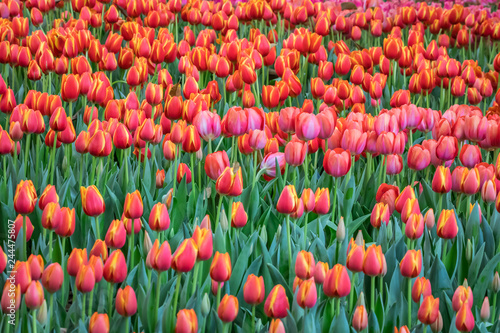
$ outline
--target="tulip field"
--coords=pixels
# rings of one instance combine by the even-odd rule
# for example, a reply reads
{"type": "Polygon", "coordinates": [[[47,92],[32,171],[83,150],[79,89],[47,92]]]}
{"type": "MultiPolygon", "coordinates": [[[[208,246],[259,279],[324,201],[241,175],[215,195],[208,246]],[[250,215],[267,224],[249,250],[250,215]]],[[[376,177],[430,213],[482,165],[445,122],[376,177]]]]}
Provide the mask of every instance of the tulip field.
{"type": "Polygon", "coordinates": [[[500,332],[500,85],[500,2],[491,0],[413,2],[405,0],[247,0],[5,0],[0,3],[0,267],[1,304],[0,329],[2,333],[256,332],[285,333],[351,333],[500,332]]]}

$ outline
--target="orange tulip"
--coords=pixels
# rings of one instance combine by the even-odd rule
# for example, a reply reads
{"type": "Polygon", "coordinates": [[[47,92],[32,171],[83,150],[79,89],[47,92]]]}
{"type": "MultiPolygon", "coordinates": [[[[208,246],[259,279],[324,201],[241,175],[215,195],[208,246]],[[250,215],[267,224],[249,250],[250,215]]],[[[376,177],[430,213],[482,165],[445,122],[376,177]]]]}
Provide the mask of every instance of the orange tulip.
{"type": "Polygon", "coordinates": [[[284,287],[279,284],[272,289],[267,298],[264,307],[264,311],[267,316],[273,318],[284,318],[288,315],[289,305],[288,299],[284,287]]]}
{"type": "Polygon", "coordinates": [[[210,267],[210,275],[213,280],[217,282],[223,282],[228,281],[231,276],[232,269],[231,264],[231,259],[228,253],[222,253],[222,254],[217,251],[215,254],[210,267]]]}
{"type": "Polygon", "coordinates": [[[135,292],[131,286],[127,286],[123,289],[119,288],[116,295],[115,306],[117,311],[121,316],[128,317],[133,316],[137,311],[137,301],[135,292]]]}
{"type": "Polygon", "coordinates": [[[104,279],[110,283],[122,283],[125,279],[127,275],[127,266],[125,258],[121,250],[117,249],[111,253],[105,264],[103,274],[104,279]]]}
{"type": "Polygon", "coordinates": [[[80,187],[80,191],[82,203],[82,207],[84,212],[87,216],[97,216],[102,214],[105,210],[105,204],[103,199],[98,189],[94,184],[88,188],[80,187]]]}
{"type": "Polygon", "coordinates": [[[177,314],[177,319],[175,329],[175,333],[194,333],[198,332],[198,322],[196,314],[194,309],[181,309],[177,314]]]}
{"type": "Polygon", "coordinates": [[[192,270],[196,262],[198,251],[196,244],[193,239],[185,239],[179,246],[174,253],[172,257],[172,262],[171,266],[175,271],[180,272],[188,272],[192,270]]]}

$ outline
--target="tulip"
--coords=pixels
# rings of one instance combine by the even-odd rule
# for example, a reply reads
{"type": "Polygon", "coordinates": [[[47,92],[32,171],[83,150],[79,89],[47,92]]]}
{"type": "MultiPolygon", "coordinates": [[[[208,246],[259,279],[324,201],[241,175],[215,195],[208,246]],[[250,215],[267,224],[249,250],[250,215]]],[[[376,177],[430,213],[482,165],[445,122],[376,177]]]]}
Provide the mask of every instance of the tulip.
{"type": "Polygon", "coordinates": [[[420,145],[414,145],[409,148],[407,158],[407,163],[409,168],[413,170],[418,171],[425,169],[430,164],[431,156],[429,151],[424,147],[420,145]]]}
{"type": "Polygon", "coordinates": [[[277,210],[281,213],[287,215],[291,214],[296,213],[299,208],[301,202],[297,195],[294,185],[287,185],[281,193],[276,206],[277,210]]]}
{"type": "Polygon", "coordinates": [[[14,268],[10,277],[11,279],[14,278],[14,284],[19,285],[21,288],[21,292],[24,294],[32,281],[29,263],[25,262],[16,261],[14,268]]]}
{"type": "Polygon", "coordinates": [[[408,199],[415,199],[416,197],[414,190],[412,186],[406,186],[403,190],[398,196],[395,201],[395,209],[400,213],[402,212],[405,204],[408,199]]]}
{"type": "Polygon", "coordinates": [[[17,185],[16,190],[14,197],[14,208],[17,213],[23,215],[27,215],[32,213],[35,207],[37,199],[37,195],[32,180],[21,180],[19,184],[17,185]]]}
{"type": "Polygon", "coordinates": [[[193,239],[185,239],[178,247],[172,256],[172,262],[171,267],[176,271],[180,273],[183,272],[188,272],[192,270],[196,262],[198,251],[196,244],[193,239]]]}
{"type": "Polygon", "coordinates": [[[25,238],[26,242],[30,240],[34,230],[34,228],[28,216],[26,216],[18,215],[14,221],[14,240],[17,240],[17,238],[21,229],[26,230],[25,238]]]}
{"type": "Polygon", "coordinates": [[[313,279],[303,281],[300,285],[297,295],[297,303],[300,307],[305,308],[312,308],[316,304],[317,298],[317,292],[315,283],[313,279]]]}
{"type": "Polygon", "coordinates": [[[479,147],[474,145],[464,144],[460,152],[459,158],[461,162],[464,166],[468,168],[472,168],[476,166],[476,164],[478,164],[482,162],[481,152],[479,147]]]}
{"type": "Polygon", "coordinates": [[[430,325],[434,323],[438,319],[439,309],[439,298],[435,298],[431,295],[425,297],[419,308],[418,313],[418,319],[425,325],[430,325]]]}
{"type": "Polygon", "coordinates": [[[247,280],[244,285],[243,289],[243,293],[245,302],[253,306],[257,305],[263,302],[265,295],[264,280],[262,276],[258,277],[251,273],[247,278],[247,280]]]}
{"type": "Polygon", "coordinates": [[[242,171],[238,164],[237,164],[232,167],[227,166],[217,179],[215,187],[218,193],[222,195],[234,196],[238,196],[242,193],[243,187],[242,171]]]}
{"type": "Polygon", "coordinates": [[[80,186],[80,191],[82,203],[82,207],[84,212],[87,216],[98,216],[102,214],[105,210],[105,204],[103,199],[99,191],[95,185],[93,185],[87,188],[80,186]]]}
{"type": "Polygon", "coordinates": [[[96,280],[95,277],[94,269],[88,264],[79,267],[75,282],[76,287],[80,292],[85,293],[91,292],[94,288],[96,280]]]}
{"type": "Polygon", "coordinates": [[[460,285],[455,291],[452,300],[452,306],[454,311],[457,312],[463,305],[467,305],[470,308],[472,308],[473,302],[473,294],[471,288],[466,284],[466,280],[465,279],[464,284],[465,285],[460,285]]]}
{"type": "Polygon", "coordinates": [[[361,305],[357,306],[354,312],[352,320],[352,325],[356,332],[360,332],[364,330],[368,325],[368,317],[367,312],[364,305],[361,305]]]}
{"type": "Polygon", "coordinates": [[[171,251],[170,246],[167,241],[163,242],[160,247],[159,239],[156,239],[152,247],[148,253],[146,261],[147,266],[159,272],[167,271],[171,266],[171,251]]]}
{"type": "Polygon", "coordinates": [[[491,203],[495,202],[497,190],[496,189],[496,182],[492,179],[485,181],[481,189],[481,197],[483,201],[487,203],[491,203]]]}
{"type": "Polygon", "coordinates": [[[63,271],[59,263],[53,263],[46,267],[42,274],[42,278],[41,278],[43,286],[50,294],[54,293],[58,291],[61,287],[63,283],[64,275],[63,271]]]}
{"type": "Polygon", "coordinates": [[[330,199],[329,192],[327,188],[318,188],[316,191],[314,196],[315,200],[314,212],[319,215],[324,215],[328,213],[330,208],[330,199]]]}
{"type": "Polygon", "coordinates": [[[45,206],[49,203],[57,203],[59,200],[59,196],[58,196],[54,185],[48,184],[41,195],[38,201],[39,208],[44,211],[45,206]]]}
{"type": "Polygon", "coordinates": [[[420,273],[422,268],[422,258],[421,251],[409,250],[402,259],[400,263],[400,269],[402,276],[406,277],[411,278],[417,277],[420,273]]]}
{"type": "Polygon", "coordinates": [[[377,229],[381,227],[382,221],[386,226],[389,222],[391,216],[388,205],[382,202],[378,202],[380,203],[376,203],[372,211],[370,218],[370,222],[373,227],[377,229]]]}
{"type": "Polygon", "coordinates": [[[411,292],[412,300],[416,303],[418,303],[422,295],[425,298],[433,293],[432,292],[430,281],[424,277],[421,277],[416,279],[411,292]]]}
{"type": "Polygon", "coordinates": [[[217,312],[218,316],[224,323],[228,323],[233,321],[236,319],[239,309],[238,299],[234,296],[230,295],[225,295],[222,299],[219,305],[217,312]]]}
{"type": "Polygon", "coordinates": [[[366,249],[363,260],[363,271],[366,275],[374,277],[375,276],[381,275],[384,269],[385,256],[382,252],[381,246],[377,246],[374,244],[366,249]]]}
{"type": "Polygon", "coordinates": [[[33,254],[31,254],[28,259],[27,262],[30,268],[30,271],[32,280],[38,280],[42,277],[42,273],[44,268],[44,262],[42,256],[40,255],[37,256],[33,254]]]}
{"type": "Polygon", "coordinates": [[[267,298],[264,307],[264,311],[267,316],[273,318],[285,318],[288,314],[288,310],[290,309],[288,299],[284,287],[279,284],[272,289],[267,298]]]}
{"type": "Polygon", "coordinates": [[[74,248],[68,258],[66,267],[67,271],[70,276],[76,277],[80,266],[87,264],[88,260],[87,254],[87,250],[85,249],[81,250],[83,249],[74,248]]]}
{"type": "Polygon", "coordinates": [[[456,314],[455,323],[455,325],[457,329],[461,332],[469,332],[473,330],[475,325],[475,320],[473,314],[471,310],[471,306],[468,306],[468,303],[463,304],[456,314]]]}
{"type": "Polygon", "coordinates": [[[3,290],[1,298],[1,304],[2,312],[5,314],[16,312],[19,308],[21,304],[21,297],[22,295],[21,290],[21,286],[19,285],[12,286],[11,281],[6,281],[3,290]]]}
{"type": "Polygon", "coordinates": [[[59,226],[55,229],[55,233],[61,237],[68,237],[72,235],[74,233],[75,229],[75,210],[74,208],[70,209],[67,207],[62,207],[60,211],[60,218],[61,220],[59,226]]]}
{"type": "Polygon", "coordinates": [[[133,316],[137,311],[137,301],[135,293],[131,286],[126,286],[124,289],[120,288],[117,291],[115,304],[116,310],[121,316],[128,317],[133,316]]]}
{"type": "Polygon", "coordinates": [[[337,178],[344,176],[348,173],[351,167],[351,159],[349,150],[344,150],[340,148],[336,148],[326,152],[324,157],[323,166],[326,172],[330,175],[337,178]]]}
{"type": "Polygon", "coordinates": [[[109,319],[107,314],[100,314],[96,312],[91,316],[89,324],[89,333],[109,333],[110,327],[109,319]]]}
{"type": "Polygon", "coordinates": [[[177,182],[180,183],[184,177],[185,175],[186,179],[186,184],[187,184],[191,183],[192,179],[192,173],[188,166],[184,163],[180,163],[178,167],[176,178],[177,182]]]}
{"type": "Polygon", "coordinates": [[[438,139],[436,150],[436,157],[444,161],[449,161],[454,159],[458,154],[458,141],[456,137],[450,136],[443,136],[438,139]]]}
{"type": "Polygon", "coordinates": [[[346,261],[346,266],[350,271],[355,272],[359,272],[363,271],[363,263],[365,255],[364,243],[363,241],[363,245],[358,245],[352,238],[349,244],[346,261]]]}
{"type": "Polygon", "coordinates": [[[112,248],[122,248],[126,241],[126,230],[122,221],[120,220],[113,220],[110,225],[106,234],[105,239],[106,245],[112,248]]]}
{"type": "Polygon", "coordinates": [[[127,194],[125,198],[124,209],[124,216],[130,219],[137,219],[142,217],[143,213],[143,203],[142,198],[140,192],[137,190],[132,193],[127,193],[127,194]]]}
{"type": "Polygon", "coordinates": [[[273,319],[270,324],[269,329],[269,333],[285,333],[285,328],[282,321],[279,319],[273,319]]]}
{"type": "Polygon", "coordinates": [[[240,202],[233,202],[231,212],[231,226],[237,228],[241,228],[245,226],[248,220],[248,216],[244,209],[243,204],[240,202]]]}
{"type": "Polygon", "coordinates": [[[477,168],[474,168],[469,170],[465,169],[461,179],[461,191],[467,195],[471,195],[475,194],[479,191],[480,187],[480,177],[479,172],[477,168]]]}
{"type": "Polygon", "coordinates": [[[451,190],[452,186],[452,180],[451,173],[449,169],[449,168],[442,166],[438,166],[435,172],[432,182],[432,190],[437,193],[441,193],[442,194],[447,193],[451,190]]]}
{"type": "Polygon", "coordinates": [[[175,329],[175,333],[194,333],[198,332],[198,322],[197,318],[196,313],[193,309],[181,309],[177,314],[177,319],[175,329]]]}
{"type": "Polygon", "coordinates": [[[25,293],[25,303],[28,309],[33,310],[35,310],[41,307],[43,303],[44,299],[44,293],[43,288],[40,282],[38,281],[31,281],[25,293]]]}
{"type": "Polygon", "coordinates": [[[158,189],[160,189],[164,187],[164,183],[166,175],[164,169],[160,170],[157,170],[156,175],[155,182],[157,190],[158,189]]]}
{"type": "Polygon", "coordinates": [[[158,232],[167,230],[170,225],[170,218],[168,212],[167,206],[159,201],[152,207],[148,222],[151,229],[158,232]]]}
{"type": "Polygon", "coordinates": [[[447,239],[451,239],[455,238],[458,232],[458,228],[454,209],[450,210],[442,210],[439,217],[437,227],[437,234],[440,238],[447,239]]]}
{"type": "Polygon", "coordinates": [[[323,288],[325,295],[331,298],[339,298],[347,296],[351,290],[351,283],[346,267],[340,264],[336,264],[334,267],[327,272],[323,286],[323,288]]]}
{"type": "Polygon", "coordinates": [[[307,150],[308,146],[304,142],[298,141],[291,141],[286,145],[285,150],[285,160],[289,165],[294,166],[299,166],[303,164],[307,154],[307,150]]]}
{"type": "Polygon", "coordinates": [[[486,296],[483,301],[481,308],[480,315],[481,319],[483,322],[487,321],[490,317],[490,305],[488,297],[486,296]]]}
{"type": "Polygon", "coordinates": [[[196,245],[198,250],[197,259],[201,261],[207,260],[211,258],[213,253],[213,238],[212,233],[210,228],[196,226],[193,234],[192,238],[196,245]]]}
{"type": "Polygon", "coordinates": [[[125,258],[121,250],[117,249],[111,253],[108,259],[106,260],[103,273],[103,276],[106,281],[110,283],[122,283],[125,279],[127,275],[127,266],[125,258]]]}

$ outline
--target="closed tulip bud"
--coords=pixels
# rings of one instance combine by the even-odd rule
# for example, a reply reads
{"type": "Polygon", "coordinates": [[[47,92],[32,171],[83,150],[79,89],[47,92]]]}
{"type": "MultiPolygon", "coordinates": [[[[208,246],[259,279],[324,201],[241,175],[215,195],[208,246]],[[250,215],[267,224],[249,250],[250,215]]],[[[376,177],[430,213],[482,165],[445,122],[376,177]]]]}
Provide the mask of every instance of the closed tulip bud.
{"type": "Polygon", "coordinates": [[[97,216],[102,214],[105,210],[105,204],[103,199],[98,189],[94,184],[88,188],[80,187],[80,191],[82,203],[82,207],[84,212],[87,216],[97,216]]]}
{"type": "Polygon", "coordinates": [[[276,206],[278,212],[286,215],[295,213],[299,210],[301,202],[300,198],[298,198],[294,185],[287,185],[281,193],[276,206]]]}
{"type": "Polygon", "coordinates": [[[188,166],[184,163],[180,163],[177,172],[176,179],[179,184],[185,176],[186,178],[186,184],[187,184],[191,183],[192,179],[192,173],[188,166]]]}
{"type": "Polygon", "coordinates": [[[38,281],[31,281],[25,293],[25,297],[24,297],[27,308],[31,310],[35,310],[41,307],[43,303],[44,299],[44,293],[43,288],[40,282],[38,281]]]}
{"type": "Polygon", "coordinates": [[[175,329],[175,333],[196,333],[198,330],[198,322],[197,318],[196,313],[193,309],[181,309],[177,314],[177,319],[175,329]]]}
{"type": "Polygon", "coordinates": [[[59,226],[55,229],[55,232],[58,236],[63,237],[68,237],[72,235],[74,233],[75,229],[75,209],[73,208],[71,209],[67,207],[62,207],[60,211],[61,219],[59,226]]]}
{"type": "Polygon", "coordinates": [[[103,273],[103,276],[106,281],[110,283],[122,283],[125,279],[127,275],[127,266],[125,258],[121,250],[118,249],[112,252],[107,260],[106,260],[103,273]]]}
{"type": "Polygon", "coordinates": [[[54,202],[49,202],[45,207],[42,213],[41,224],[42,222],[42,227],[49,230],[53,230],[58,228],[61,222],[61,209],[58,203],[54,202]]]}
{"type": "MultiPolygon", "coordinates": [[[[14,221],[14,240],[17,240],[19,233],[23,227],[23,216],[19,214],[14,221]]],[[[34,230],[33,223],[32,225],[31,221],[28,216],[25,216],[26,220],[26,230],[25,237],[28,242],[30,240],[34,230]]]]}
{"type": "Polygon", "coordinates": [[[232,167],[227,166],[217,179],[215,186],[218,193],[222,195],[234,196],[238,196],[242,193],[243,187],[242,171],[240,167],[237,163],[232,167]]]}
{"type": "Polygon", "coordinates": [[[58,263],[53,263],[46,267],[42,274],[42,283],[45,289],[50,293],[54,293],[58,291],[61,287],[63,283],[64,278],[64,274],[60,264],[58,263]]]}
{"type": "Polygon", "coordinates": [[[96,312],[91,316],[89,324],[89,333],[109,333],[110,328],[109,319],[107,314],[100,314],[96,312]]]}
{"type": "Polygon", "coordinates": [[[79,291],[83,293],[87,293],[93,290],[95,285],[96,280],[95,279],[95,274],[93,268],[89,264],[85,264],[87,265],[80,266],[76,277],[75,284],[78,290],[79,291]]]}
{"type": "Polygon", "coordinates": [[[127,193],[126,198],[125,196],[124,210],[124,216],[130,219],[136,219],[142,217],[143,213],[143,203],[142,198],[140,192],[137,190],[132,193],[127,193]]]}
{"type": "Polygon", "coordinates": [[[432,182],[432,189],[434,192],[444,194],[442,193],[447,193],[451,190],[452,186],[452,178],[451,174],[450,169],[444,166],[438,166],[435,172],[432,182]]]}
{"type": "Polygon", "coordinates": [[[415,303],[419,303],[422,295],[425,298],[433,293],[432,292],[430,281],[424,277],[420,277],[416,279],[414,284],[412,288],[412,299],[415,303]]]}
{"type": "Polygon", "coordinates": [[[338,243],[342,243],[345,238],[346,231],[345,228],[344,218],[342,217],[341,217],[337,226],[336,235],[336,239],[338,243]]]}
{"type": "Polygon", "coordinates": [[[474,168],[469,170],[465,169],[463,175],[462,173],[461,186],[461,190],[464,194],[468,195],[472,195],[477,193],[479,191],[480,183],[480,177],[479,172],[477,168],[474,168]]]}
{"type": "Polygon", "coordinates": [[[126,241],[126,230],[122,221],[120,220],[113,220],[110,225],[106,234],[105,239],[106,245],[111,248],[122,248],[126,241]]]}
{"type": "Polygon", "coordinates": [[[380,203],[376,203],[372,211],[370,219],[370,222],[373,227],[377,229],[381,227],[382,222],[387,226],[391,216],[388,205],[382,202],[378,202],[380,203]]]}
{"type": "Polygon", "coordinates": [[[414,190],[412,186],[406,186],[403,190],[398,196],[395,201],[395,209],[400,213],[402,212],[405,204],[408,199],[415,199],[416,197],[414,190]]]}
{"type": "Polygon", "coordinates": [[[307,153],[308,145],[301,141],[291,141],[286,145],[285,150],[285,159],[288,164],[292,166],[298,166],[302,165],[305,159],[307,153]]]}
{"type": "Polygon", "coordinates": [[[287,317],[289,308],[290,310],[288,299],[284,287],[279,284],[272,289],[267,298],[264,307],[264,311],[267,316],[273,318],[283,318],[287,317]]]}
{"type": "Polygon", "coordinates": [[[156,175],[155,182],[157,190],[158,189],[163,188],[166,175],[164,169],[160,170],[157,170],[156,175]]]}
{"type": "Polygon", "coordinates": [[[366,275],[371,276],[377,276],[382,275],[384,268],[385,257],[382,251],[381,246],[377,246],[374,244],[366,249],[363,260],[363,271],[366,275]]]}
{"type": "Polygon", "coordinates": [[[167,271],[171,266],[171,251],[170,246],[167,241],[163,242],[160,247],[159,239],[156,239],[152,247],[147,256],[146,263],[150,268],[154,269],[159,272],[167,271]]]}
{"type": "Polygon", "coordinates": [[[197,259],[198,251],[196,244],[194,240],[190,238],[191,239],[185,239],[178,247],[174,253],[172,257],[172,268],[179,273],[183,272],[187,272],[191,271],[195,264],[197,259]]]}
{"type": "Polygon", "coordinates": [[[265,291],[264,280],[262,276],[258,277],[251,273],[247,278],[247,280],[243,288],[243,293],[245,302],[253,306],[257,305],[263,302],[265,297],[265,291]]]}
{"type": "Polygon", "coordinates": [[[425,169],[430,163],[431,159],[431,155],[429,151],[422,146],[417,144],[418,145],[411,146],[408,151],[407,160],[408,167],[413,170],[419,171],[425,169]]]}
{"type": "Polygon", "coordinates": [[[412,278],[416,277],[420,274],[422,267],[422,258],[421,251],[409,250],[402,259],[400,263],[400,267],[401,275],[405,277],[412,278]]]}
{"type": "Polygon", "coordinates": [[[368,325],[368,315],[366,309],[364,305],[360,305],[358,306],[357,306],[354,312],[352,320],[352,327],[357,331],[355,332],[360,332],[364,330],[368,325]]]}
{"type": "Polygon", "coordinates": [[[328,263],[324,262],[317,262],[314,271],[314,279],[315,283],[319,284],[323,284],[325,280],[327,272],[329,271],[329,268],[328,263]]]}
{"type": "Polygon", "coordinates": [[[487,203],[491,203],[495,202],[496,196],[496,184],[495,180],[491,179],[486,181],[485,181],[481,189],[481,197],[483,201],[487,203]]]}
{"type": "Polygon", "coordinates": [[[32,281],[29,263],[25,262],[16,261],[14,268],[10,277],[15,279],[14,280],[14,284],[19,285],[21,288],[21,292],[24,294],[32,281]]]}
{"type": "Polygon", "coordinates": [[[426,213],[424,217],[425,224],[429,230],[433,228],[435,224],[435,219],[434,212],[432,208],[430,208],[426,213]]]}
{"type": "Polygon", "coordinates": [[[346,262],[346,266],[350,271],[355,272],[361,272],[363,269],[363,264],[365,253],[364,245],[364,241],[362,239],[362,245],[358,245],[352,237],[348,247],[346,262]]]}
{"type": "Polygon", "coordinates": [[[302,250],[297,255],[295,263],[295,272],[296,276],[303,280],[307,280],[314,276],[315,263],[314,258],[312,253],[302,250]]]}
{"type": "Polygon", "coordinates": [[[74,248],[71,253],[67,261],[67,265],[66,267],[67,271],[70,276],[76,277],[79,269],[82,265],[84,265],[88,263],[87,251],[86,249],[80,249],[74,248]]]}
{"type": "Polygon", "coordinates": [[[222,254],[217,251],[215,254],[210,267],[210,275],[213,280],[219,282],[223,282],[228,281],[231,275],[232,269],[231,264],[231,260],[228,252],[222,254]]]}
{"type": "Polygon", "coordinates": [[[123,289],[119,288],[116,295],[115,306],[116,310],[120,315],[125,317],[129,317],[133,315],[137,312],[137,301],[135,292],[131,286],[127,286],[123,289]]]}
{"type": "Polygon", "coordinates": [[[302,282],[298,288],[297,297],[297,303],[300,307],[305,308],[312,308],[316,304],[317,298],[317,292],[315,283],[313,279],[309,279],[302,282]]]}
{"type": "Polygon", "coordinates": [[[468,168],[472,168],[477,164],[481,163],[482,161],[481,152],[479,147],[475,145],[464,144],[460,152],[459,158],[461,162],[464,166],[468,168]]]}
{"type": "Polygon", "coordinates": [[[164,231],[168,229],[170,225],[170,220],[167,207],[164,203],[159,202],[154,205],[151,211],[149,218],[149,224],[150,228],[154,231],[164,231]]]}
{"type": "Polygon", "coordinates": [[[460,285],[455,291],[452,300],[452,306],[454,311],[457,312],[463,305],[467,305],[470,308],[472,308],[473,302],[473,296],[471,288],[467,285],[467,280],[464,280],[464,285],[460,285]]]}
{"type": "Polygon", "coordinates": [[[240,202],[233,202],[231,213],[232,213],[231,220],[231,226],[237,228],[241,228],[245,226],[248,220],[248,216],[244,209],[243,204],[240,202]]]}
{"type": "Polygon", "coordinates": [[[327,151],[324,158],[323,165],[326,172],[330,175],[334,177],[341,177],[347,174],[351,167],[351,155],[349,151],[341,148],[335,148],[335,149],[327,151]]]}
{"type": "Polygon", "coordinates": [[[32,213],[35,207],[37,199],[37,195],[32,180],[21,180],[19,184],[17,185],[16,190],[14,197],[14,207],[15,211],[19,214],[26,215],[32,213]]]}
{"type": "Polygon", "coordinates": [[[452,208],[452,210],[442,210],[439,217],[437,227],[437,234],[440,238],[447,239],[452,239],[456,237],[458,230],[457,221],[455,216],[455,212],[452,208]]]}
{"type": "Polygon", "coordinates": [[[475,320],[473,314],[471,310],[471,306],[469,306],[467,302],[465,304],[461,306],[456,315],[455,325],[457,329],[461,332],[471,332],[474,328],[475,324],[475,320]]]}
{"type": "Polygon", "coordinates": [[[21,286],[19,285],[12,286],[11,281],[6,281],[3,290],[1,298],[1,307],[4,314],[17,312],[21,304],[21,297],[22,295],[21,290],[21,286]]]}
{"type": "Polygon", "coordinates": [[[436,156],[440,159],[444,161],[449,161],[455,159],[458,153],[458,141],[456,137],[450,136],[441,136],[438,141],[436,148],[436,156]]]}
{"type": "Polygon", "coordinates": [[[325,295],[331,298],[339,298],[347,296],[350,292],[351,287],[351,283],[346,267],[340,264],[336,264],[335,266],[326,273],[325,280],[323,284],[323,288],[325,295]]]}
{"type": "Polygon", "coordinates": [[[223,322],[228,323],[233,321],[236,319],[239,309],[239,305],[238,300],[235,296],[229,295],[226,294],[222,299],[219,305],[219,307],[217,311],[218,316],[223,322]]]}
{"type": "Polygon", "coordinates": [[[405,223],[406,223],[411,214],[419,214],[420,212],[419,204],[417,199],[415,198],[411,198],[407,200],[406,201],[401,212],[401,218],[404,224],[405,223]]]}
{"type": "Polygon", "coordinates": [[[27,263],[30,267],[30,271],[32,280],[38,280],[42,277],[42,273],[44,268],[44,264],[42,256],[40,255],[37,256],[33,254],[31,254],[28,259],[27,263]]]}
{"type": "Polygon", "coordinates": [[[318,119],[315,114],[311,114],[302,112],[295,118],[295,129],[297,137],[301,140],[306,141],[312,140],[316,138],[319,134],[321,129],[320,127],[320,123],[318,119]]]}
{"type": "Polygon", "coordinates": [[[431,295],[425,297],[419,308],[418,313],[418,319],[425,325],[430,325],[434,323],[438,319],[439,309],[439,298],[435,298],[431,295]]]}
{"type": "Polygon", "coordinates": [[[486,296],[483,301],[480,312],[480,316],[482,321],[485,322],[490,318],[490,305],[488,297],[486,296]]]}

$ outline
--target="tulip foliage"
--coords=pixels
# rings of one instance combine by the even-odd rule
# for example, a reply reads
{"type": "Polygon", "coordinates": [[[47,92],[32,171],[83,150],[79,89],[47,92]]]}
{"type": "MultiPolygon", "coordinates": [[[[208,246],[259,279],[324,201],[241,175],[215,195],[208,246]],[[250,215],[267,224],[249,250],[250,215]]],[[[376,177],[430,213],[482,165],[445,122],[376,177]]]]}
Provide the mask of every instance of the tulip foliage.
{"type": "Polygon", "coordinates": [[[500,332],[498,296],[500,289],[500,9],[494,1],[445,2],[266,0],[233,1],[169,0],[62,1],[8,0],[0,3],[0,238],[1,332],[272,332],[500,332]]]}

